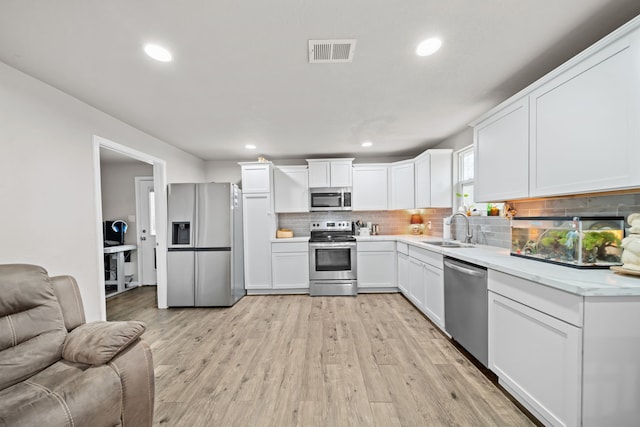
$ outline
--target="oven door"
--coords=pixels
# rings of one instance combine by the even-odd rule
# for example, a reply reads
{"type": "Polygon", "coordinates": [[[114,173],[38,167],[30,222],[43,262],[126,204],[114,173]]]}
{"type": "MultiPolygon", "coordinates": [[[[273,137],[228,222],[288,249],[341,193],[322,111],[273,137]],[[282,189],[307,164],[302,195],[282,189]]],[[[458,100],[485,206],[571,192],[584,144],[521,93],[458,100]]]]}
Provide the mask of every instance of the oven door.
{"type": "Polygon", "coordinates": [[[356,271],[357,271],[356,242],[337,242],[333,243],[323,242],[309,242],[309,253],[310,261],[309,265],[310,273],[310,280],[339,280],[348,279],[352,280],[357,278],[356,271]]]}

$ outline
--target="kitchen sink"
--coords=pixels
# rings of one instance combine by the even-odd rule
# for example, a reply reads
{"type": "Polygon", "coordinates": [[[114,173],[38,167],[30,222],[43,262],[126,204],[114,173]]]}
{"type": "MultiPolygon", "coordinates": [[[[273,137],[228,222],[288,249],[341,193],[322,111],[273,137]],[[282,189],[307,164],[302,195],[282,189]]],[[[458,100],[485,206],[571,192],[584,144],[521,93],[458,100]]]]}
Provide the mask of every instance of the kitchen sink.
{"type": "Polygon", "coordinates": [[[453,241],[421,241],[424,243],[445,248],[474,248],[475,246],[476,245],[453,241]]]}

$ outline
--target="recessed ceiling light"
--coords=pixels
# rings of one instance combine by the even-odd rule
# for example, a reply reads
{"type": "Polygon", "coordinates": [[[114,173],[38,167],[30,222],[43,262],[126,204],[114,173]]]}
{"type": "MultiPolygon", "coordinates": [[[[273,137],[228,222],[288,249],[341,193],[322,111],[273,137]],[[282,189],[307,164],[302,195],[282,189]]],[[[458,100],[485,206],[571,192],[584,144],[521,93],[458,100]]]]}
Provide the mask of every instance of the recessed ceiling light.
{"type": "Polygon", "coordinates": [[[361,144],[362,147],[370,147],[374,144],[370,141],[366,141],[361,144]]]}
{"type": "Polygon", "coordinates": [[[153,44],[148,44],[144,46],[144,50],[147,55],[156,60],[162,62],[168,62],[172,61],[172,54],[168,50],[161,46],[153,44]]]}
{"type": "Polygon", "coordinates": [[[433,54],[439,50],[442,45],[441,39],[437,38],[430,38],[421,42],[416,49],[416,54],[419,56],[428,56],[433,54]]]}
{"type": "Polygon", "coordinates": [[[256,149],[256,145],[252,144],[246,144],[245,147],[247,149],[252,150],[256,149]]]}

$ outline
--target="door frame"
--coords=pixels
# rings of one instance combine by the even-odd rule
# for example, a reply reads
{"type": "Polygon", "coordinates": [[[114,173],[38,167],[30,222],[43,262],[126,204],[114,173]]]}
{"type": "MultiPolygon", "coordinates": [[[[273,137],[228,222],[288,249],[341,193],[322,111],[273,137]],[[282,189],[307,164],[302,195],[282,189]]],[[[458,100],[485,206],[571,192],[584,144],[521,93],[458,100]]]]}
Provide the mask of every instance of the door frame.
{"type": "MultiPolygon", "coordinates": [[[[157,298],[158,308],[167,308],[167,230],[165,226],[167,220],[166,167],[166,161],[156,157],[96,135],[93,135],[93,145],[95,213],[96,222],[95,227],[96,236],[99,242],[102,232],[102,198],[100,158],[100,149],[105,148],[146,163],[153,165],[153,172],[156,212],[156,233],[157,289],[157,298]]],[[[97,273],[100,299],[101,299],[100,316],[102,320],[106,320],[106,305],[104,275],[104,257],[103,246],[99,245],[96,249],[98,271],[97,273]]]]}
{"type": "MultiPolygon", "coordinates": [[[[138,187],[140,181],[147,181],[155,179],[153,176],[134,176],[135,192],[136,214],[136,222],[139,223],[140,211],[141,195],[139,194],[138,187]]],[[[141,240],[141,235],[140,230],[136,230],[138,231],[136,238],[138,255],[137,257],[138,261],[137,266],[138,280],[141,287],[143,285],[142,278],[142,263],[140,262],[141,256],[140,249],[142,245],[141,240]]],[[[158,228],[156,223],[156,253],[157,251],[157,230],[158,228]]],[[[156,262],[156,274],[157,272],[157,260],[156,262]]],[[[154,193],[155,191],[155,181],[154,183],[154,193]]],[[[156,285],[157,283],[157,277],[156,279],[156,285]]]]}

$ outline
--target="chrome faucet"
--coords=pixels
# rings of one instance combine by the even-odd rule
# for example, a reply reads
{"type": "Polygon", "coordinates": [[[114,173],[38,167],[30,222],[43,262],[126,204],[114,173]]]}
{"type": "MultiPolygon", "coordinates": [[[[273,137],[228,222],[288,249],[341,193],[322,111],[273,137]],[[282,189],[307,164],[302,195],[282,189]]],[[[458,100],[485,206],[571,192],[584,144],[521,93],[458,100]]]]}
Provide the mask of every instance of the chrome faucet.
{"type": "MultiPolygon", "coordinates": [[[[455,218],[456,216],[460,216],[464,218],[466,222],[467,228],[467,232],[465,238],[464,243],[471,243],[471,240],[473,236],[471,231],[470,228],[470,223],[468,218],[467,215],[461,212],[456,212],[451,218],[449,223],[451,224],[455,218]]],[[[456,232],[456,236],[457,238],[457,234],[456,232]]]]}

